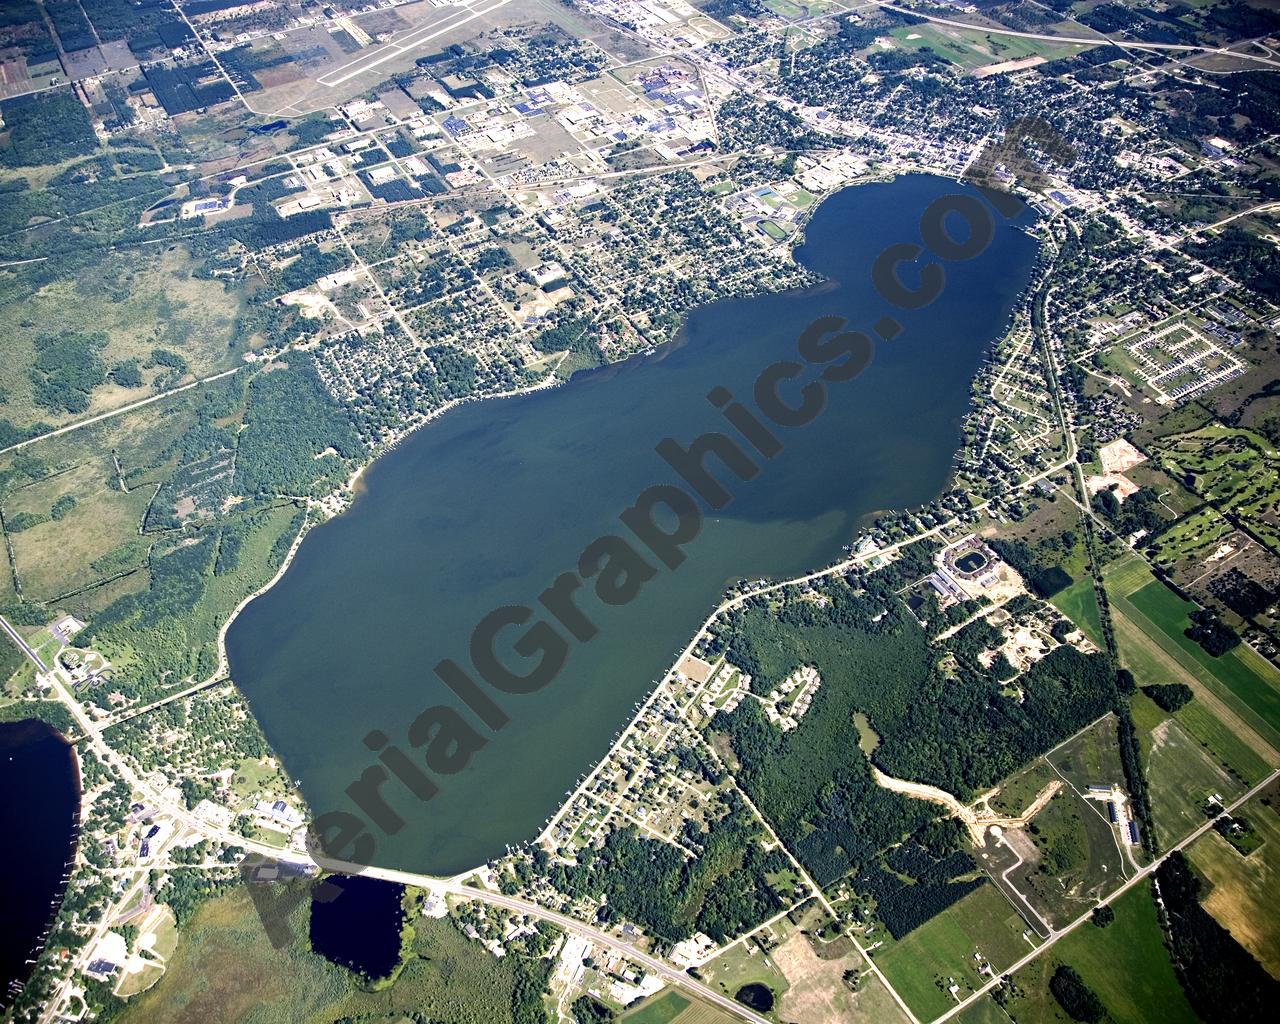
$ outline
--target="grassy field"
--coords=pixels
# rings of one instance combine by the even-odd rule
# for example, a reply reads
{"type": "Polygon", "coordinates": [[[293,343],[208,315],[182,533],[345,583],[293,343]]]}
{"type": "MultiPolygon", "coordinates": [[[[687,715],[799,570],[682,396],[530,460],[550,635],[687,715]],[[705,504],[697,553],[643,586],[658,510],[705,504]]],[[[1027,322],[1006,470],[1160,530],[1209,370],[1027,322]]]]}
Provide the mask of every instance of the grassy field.
{"type": "Polygon", "coordinates": [[[1187,616],[1194,607],[1158,582],[1154,582],[1129,596],[1130,603],[1150,621],[1156,624],[1183,653],[1189,656],[1210,673],[1274,728],[1280,728],[1280,673],[1243,645],[1217,658],[1211,656],[1182,632],[1191,624],[1187,616]]]}
{"type": "Polygon", "coordinates": [[[1155,728],[1144,740],[1147,757],[1146,771],[1157,835],[1163,846],[1170,846],[1207,820],[1202,809],[1209,795],[1220,794],[1227,803],[1242,794],[1246,788],[1240,780],[1231,776],[1211,759],[1177,721],[1170,719],[1155,728]]]}
{"type": "Polygon", "coordinates": [[[1206,748],[1212,752],[1219,762],[1230,768],[1249,785],[1255,784],[1268,774],[1270,769],[1267,763],[1245,744],[1201,703],[1193,701],[1174,714],[1177,721],[1206,748]]]}
{"type": "MultiPolygon", "coordinates": [[[[1108,594],[1117,618],[1117,631],[1126,665],[1132,661],[1134,674],[1158,675],[1160,662],[1173,662],[1221,700],[1273,747],[1280,743],[1280,673],[1244,644],[1216,659],[1182,633],[1189,624],[1188,612],[1195,608],[1152,577],[1145,563],[1135,556],[1114,564],[1105,571],[1108,594]],[[1129,651],[1125,650],[1121,629],[1125,618],[1136,629],[1130,632],[1129,651]],[[1136,630],[1155,646],[1155,650],[1141,652],[1141,642],[1134,642],[1136,630]]],[[[1156,681],[1171,681],[1167,671],[1156,681]]]]}
{"type": "MultiPolygon", "coordinates": [[[[1184,996],[1165,949],[1150,887],[1141,883],[1114,902],[1115,922],[1101,930],[1088,923],[1068,934],[1049,951],[1014,976],[1019,993],[1009,1007],[1009,1014],[1018,1020],[1044,1024],[1071,1021],[1048,991],[1048,981],[1060,964],[1070,964],[1103,1003],[1113,1024],[1194,1024],[1196,1018],[1184,996]]],[[[965,1017],[966,1021],[990,1020],[986,1017],[965,1017]]]]}
{"type": "Polygon", "coordinates": [[[861,999],[843,981],[843,974],[850,969],[860,973],[864,965],[849,939],[843,937],[831,943],[814,945],[819,941],[798,931],[772,951],[773,958],[788,980],[789,987],[777,1004],[778,1018],[787,1021],[803,1021],[823,1024],[855,1019],[860,1016],[855,1008],[861,999]]]}
{"type": "Polygon", "coordinates": [[[787,980],[770,956],[753,943],[745,942],[733,946],[700,969],[705,983],[731,997],[744,985],[756,983],[765,985],[773,992],[777,1001],[788,987],[787,980]]]}
{"type": "Polygon", "coordinates": [[[328,1024],[341,1018],[395,1020],[412,1013],[458,1024],[510,1024],[514,972],[510,965],[493,957],[483,946],[468,940],[448,919],[417,918],[413,954],[394,985],[380,993],[360,990],[353,976],[308,949],[307,905],[300,906],[291,917],[295,942],[279,951],[271,946],[246,889],[237,888],[203,906],[184,929],[183,938],[158,985],[130,1002],[119,1020],[125,1024],[242,1024],[328,1024]]]}
{"type": "MultiPolygon", "coordinates": [[[[5,501],[6,517],[24,509],[47,514],[57,499],[67,494],[76,500],[76,506],[60,520],[50,520],[11,536],[17,570],[27,599],[50,601],[92,582],[98,574],[91,566],[136,537],[154,489],[144,486],[125,493],[114,483],[109,456],[79,464],[73,468],[20,489],[5,501]]],[[[145,544],[138,553],[145,556],[145,544]]]]}
{"type": "Polygon", "coordinates": [[[1087,47],[1005,36],[994,36],[981,30],[969,31],[950,26],[928,25],[921,24],[894,28],[889,34],[900,47],[914,50],[929,49],[965,69],[973,69],[1042,54],[1050,59],[1082,52],[1087,47]]]}
{"type": "Polygon", "coordinates": [[[1050,601],[1058,610],[1084,632],[1087,637],[1097,645],[1102,646],[1102,632],[1100,616],[1092,579],[1086,576],[1078,580],[1068,587],[1052,597],[1050,601]]]}
{"type": "MultiPolygon", "coordinates": [[[[1242,735],[1243,723],[1235,729],[1224,722],[1219,713],[1234,716],[1229,707],[1219,705],[1218,699],[1196,674],[1169,654],[1122,612],[1113,609],[1113,622],[1122,662],[1134,675],[1139,687],[1155,683],[1183,682],[1198,690],[1199,696],[1174,714],[1180,723],[1219,763],[1251,784],[1261,780],[1270,770],[1269,761],[1280,761],[1280,756],[1255,734],[1242,735]],[[1214,701],[1217,714],[1205,701],[1214,701]]],[[[1132,705],[1136,721],[1145,722],[1148,731],[1168,716],[1140,692],[1134,697],[1132,705]]]]}
{"type": "MultiPolygon", "coordinates": [[[[197,418],[188,392],[57,437],[44,438],[19,452],[0,457],[0,471],[23,469],[1,499],[7,519],[22,511],[49,516],[57,499],[70,494],[77,504],[60,520],[50,520],[7,537],[13,546],[18,580],[26,597],[43,600],[95,584],[145,563],[148,541],[137,534],[142,514],[161,480],[167,477],[178,461],[173,445],[197,418]],[[114,460],[118,458],[129,492],[121,490],[114,460]]],[[[90,591],[80,599],[87,613],[106,604],[90,591]]],[[[108,597],[118,597],[125,591],[117,587],[108,597]]],[[[145,573],[137,585],[146,586],[145,573]]]]}
{"type": "Polygon", "coordinates": [[[167,249],[109,252],[74,278],[49,283],[33,294],[19,295],[0,306],[0,327],[6,339],[6,358],[0,365],[0,387],[9,394],[3,416],[21,427],[44,421],[55,425],[118,407],[152,394],[155,383],[166,379],[165,367],[143,368],[143,386],[130,389],[107,382],[93,390],[88,411],[75,416],[36,405],[30,373],[36,358],[35,338],[65,331],[103,333],[107,340],[99,355],[106,369],[131,358],[145,364],[156,347],[179,353],[193,376],[204,376],[235,364],[242,352],[232,347],[243,299],[220,281],[194,277],[193,270],[199,264],[179,245],[167,249]]]}
{"type": "Polygon", "coordinates": [[[1057,777],[1051,767],[1041,758],[1032,763],[1000,784],[997,793],[987,801],[992,809],[1005,815],[1016,816],[1025,810],[1047,783],[1057,777]]]}
{"type": "Polygon", "coordinates": [[[673,1021],[687,1008],[691,1005],[690,1000],[673,989],[666,989],[625,1014],[620,1018],[628,1024],[668,1024],[673,1021]]]}
{"type": "Polygon", "coordinates": [[[1082,791],[1095,784],[1107,784],[1121,778],[1123,774],[1119,753],[1116,719],[1111,715],[1107,715],[1050,754],[1049,759],[1061,774],[1076,788],[1082,791]]]}
{"type": "Polygon", "coordinates": [[[1271,807],[1263,803],[1265,794],[1248,801],[1236,814],[1248,819],[1255,833],[1263,839],[1263,845],[1244,857],[1216,832],[1209,832],[1189,848],[1189,859],[1213,887],[1202,903],[1218,921],[1275,976],[1280,977],[1280,922],[1274,910],[1280,903],[1280,816],[1275,805],[1275,787],[1270,791],[1271,807]]]}
{"type": "Polygon", "coordinates": [[[952,978],[959,984],[962,997],[984,984],[987,979],[979,974],[973,953],[980,952],[998,973],[1032,948],[1022,936],[1026,924],[994,885],[984,885],[897,942],[872,954],[889,982],[908,1005],[922,1019],[931,1018],[954,1006],[955,1000],[945,991],[952,978]]]}

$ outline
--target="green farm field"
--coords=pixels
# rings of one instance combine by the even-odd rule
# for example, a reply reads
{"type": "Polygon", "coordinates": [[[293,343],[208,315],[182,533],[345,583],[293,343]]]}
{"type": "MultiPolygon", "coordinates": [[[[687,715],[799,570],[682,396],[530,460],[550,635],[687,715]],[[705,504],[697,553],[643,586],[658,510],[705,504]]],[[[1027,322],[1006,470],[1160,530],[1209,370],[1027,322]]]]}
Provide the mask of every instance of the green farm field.
{"type": "Polygon", "coordinates": [[[1182,633],[1190,624],[1188,614],[1196,606],[1183,600],[1154,578],[1140,558],[1132,557],[1108,567],[1105,574],[1108,594],[1116,612],[1129,620],[1165,654],[1193,676],[1240,716],[1272,746],[1280,744],[1280,673],[1244,644],[1215,659],[1182,633]]]}
{"type": "Polygon", "coordinates": [[[1096,645],[1102,645],[1102,630],[1100,616],[1092,578],[1085,577],[1077,580],[1067,588],[1050,598],[1050,603],[1075,624],[1096,645]]]}
{"type": "MultiPolygon", "coordinates": [[[[1013,976],[1019,994],[1008,1006],[1009,1015],[1020,1021],[1071,1023],[1071,1019],[1048,991],[1048,981],[1060,964],[1071,965],[1102,1002],[1113,1024],[1193,1024],[1197,1019],[1186,1000],[1167,953],[1150,886],[1141,882],[1114,902],[1115,921],[1103,930],[1087,923],[1076,928],[1046,953],[1013,976]]],[[[966,1016],[965,1021],[976,1021],[983,1018],[966,1016]]]]}
{"type": "Polygon", "coordinates": [[[1033,948],[1022,936],[1027,925],[995,886],[988,884],[981,887],[886,949],[871,954],[890,983],[912,1010],[922,1019],[933,1018],[956,1004],[939,982],[953,976],[964,994],[982,986],[988,979],[978,973],[974,953],[980,951],[998,973],[1033,948]]]}
{"type": "Polygon", "coordinates": [[[1280,904],[1280,813],[1277,809],[1276,788],[1249,801],[1235,813],[1248,819],[1254,832],[1262,838],[1262,845],[1244,857],[1222,837],[1211,831],[1196,841],[1189,849],[1189,859],[1212,886],[1202,903],[1219,922],[1275,976],[1280,976],[1280,925],[1274,909],[1280,904]]]}

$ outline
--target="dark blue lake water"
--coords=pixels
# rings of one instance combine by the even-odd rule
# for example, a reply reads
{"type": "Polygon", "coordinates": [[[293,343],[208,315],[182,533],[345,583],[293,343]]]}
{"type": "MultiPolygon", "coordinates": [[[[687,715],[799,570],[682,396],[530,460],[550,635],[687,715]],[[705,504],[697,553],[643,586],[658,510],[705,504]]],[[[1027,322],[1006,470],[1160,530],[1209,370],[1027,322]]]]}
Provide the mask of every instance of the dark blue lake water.
{"type": "Polygon", "coordinates": [[[930,201],[963,188],[939,177],[913,176],[844,190],[820,205],[795,256],[829,281],[804,291],[722,302],[694,311],[680,340],[648,357],[579,375],[561,389],[462,407],[419,432],[370,468],[366,491],[346,514],[309,534],[283,581],[239,616],[227,638],[233,675],[316,813],[355,808],[345,791],[375,759],[362,739],[376,729],[407,750],[407,727],[425,707],[460,702],[431,672],[443,657],[469,666],[468,639],[482,616],[504,605],[530,605],[596,537],[622,530],[618,517],[648,485],[679,481],[654,448],[666,436],[683,443],[727,425],[706,394],[721,386],[750,403],[755,379],[773,361],[796,358],[797,336],[817,317],[836,314],[865,332],[892,311],[906,328],[896,340],[878,344],[871,366],[855,381],[829,384],[827,408],[813,424],[781,433],[786,447],[747,484],[723,473],[735,497],[722,511],[710,511],[678,570],[662,569],[626,607],[609,607],[590,594],[581,605],[600,632],[588,643],[575,643],[555,682],[532,695],[498,696],[511,723],[486,739],[463,772],[436,777],[440,792],[424,803],[393,781],[383,793],[404,826],[393,834],[371,829],[377,863],[443,874],[463,871],[534,835],[578,776],[600,755],[732,580],[795,575],[834,559],[869,512],[925,504],[946,486],[973,376],[1029,279],[1038,245],[1026,232],[998,221],[993,243],[975,260],[947,265],[947,289],[931,306],[912,312],[893,311],[870,284],[871,261],[889,243],[920,241],[918,221],[930,201]]]}
{"type": "Polygon", "coordinates": [[[35,956],[65,891],[64,875],[74,852],[80,793],[79,772],[74,752],[55,730],[37,721],[0,724],[0,822],[5,823],[4,840],[0,845],[0,906],[4,923],[0,929],[0,1007],[8,1005],[13,987],[26,981],[31,968],[27,961],[35,956]]]}

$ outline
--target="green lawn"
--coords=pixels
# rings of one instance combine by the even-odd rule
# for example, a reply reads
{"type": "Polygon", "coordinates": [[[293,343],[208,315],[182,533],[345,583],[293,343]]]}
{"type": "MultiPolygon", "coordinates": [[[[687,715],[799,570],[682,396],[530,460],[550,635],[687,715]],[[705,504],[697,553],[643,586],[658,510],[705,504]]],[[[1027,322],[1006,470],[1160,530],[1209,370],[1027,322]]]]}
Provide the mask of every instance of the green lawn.
{"type": "Polygon", "coordinates": [[[1100,616],[1092,578],[1086,577],[1077,581],[1051,598],[1050,602],[1065,616],[1084,632],[1086,636],[1098,646],[1102,646],[1102,630],[1100,616]]]}
{"type": "Polygon", "coordinates": [[[1194,1024],[1196,1018],[1185,998],[1166,951],[1150,887],[1142,882],[1114,902],[1115,921],[1103,930],[1086,923],[1067,935],[1046,954],[1015,975],[1015,983],[1023,993],[1009,1009],[1017,1020],[1041,1022],[1070,1021],[1047,989],[1048,980],[1061,962],[1072,966],[1104,1005],[1113,1024],[1194,1024]]]}
{"type": "Polygon", "coordinates": [[[690,1005],[690,1001],[672,989],[667,989],[620,1018],[628,1024],[668,1024],[690,1005]]]}
{"type": "Polygon", "coordinates": [[[1141,683],[1168,680],[1168,673],[1159,667],[1159,658],[1154,651],[1143,652],[1141,642],[1124,643],[1123,628],[1125,618],[1151,643],[1235,711],[1267,742],[1280,748],[1280,673],[1244,644],[1215,659],[1182,632],[1189,624],[1188,613],[1195,608],[1155,579],[1142,559],[1133,556],[1114,564],[1105,570],[1106,586],[1117,620],[1116,624],[1124,660],[1141,683]]]}
{"type": "Polygon", "coordinates": [[[994,885],[987,883],[900,940],[872,954],[894,989],[921,1019],[930,1019],[955,1006],[955,1000],[946,990],[950,978],[959,984],[962,998],[986,983],[987,978],[979,975],[973,954],[980,952],[998,973],[1033,948],[1022,936],[1026,924],[994,885]]]}

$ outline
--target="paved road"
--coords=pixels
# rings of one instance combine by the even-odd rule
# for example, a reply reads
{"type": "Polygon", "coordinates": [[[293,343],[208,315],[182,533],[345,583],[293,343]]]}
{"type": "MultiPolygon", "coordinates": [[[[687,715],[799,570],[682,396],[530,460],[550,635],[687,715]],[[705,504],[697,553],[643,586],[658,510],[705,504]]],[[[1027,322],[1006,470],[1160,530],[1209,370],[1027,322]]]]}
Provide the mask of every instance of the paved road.
{"type": "Polygon", "coordinates": [[[25,655],[36,665],[39,671],[43,673],[48,671],[48,667],[44,665],[36,652],[30,648],[20,635],[4,618],[0,616],[0,626],[25,655]]]}
{"type": "MultiPolygon", "coordinates": [[[[768,1019],[690,977],[682,971],[612,935],[575,919],[524,900],[469,886],[456,879],[447,880],[393,869],[340,864],[325,864],[331,868],[421,887],[487,903],[553,923],[569,932],[583,936],[600,945],[617,951],[673,984],[751,1024],[772,1024],[768,1019]]],[[[153,809],[209,839],[242,848],[273,860],[283,858],[296,861],[303,858],[278,848],[255,842],[196,818],[184,808],[167,802],[113,751],[101,737],[102,725],[92,721],[77,701],[60,686],[55,684],[54,693],[68,709],[84,735],[84,742],[92,746],[103,761],[117,770],[122,777],[153,809]]],[[[33,662],[43,667],[37,655],[1,616],[0,626],[33,662]]],[[[69,988],[65,984],[59,995],[46,1006],[46,1019],[51,1019],[69,988]]]]}
{"type": "MultiPolygon", "coordinates": [[[[931,1024],[940,1024],[958,1014],[999,985],[1003,977],[1012,975],[1034,960],[1055,943],[1090,919],[1094,910],[1090,909],[1062,928],[1054,930],[1048,939],[949,1011],[934,1020],[931,1024]]],[[[1109,905],[1134,886],[1150,875],[1171,855],[1194,842],[1211,829],[1221,815],[1217,815],[1188,835],[1151,863],[1140,870],[1110,894],[1102,899],[1099,905],[1109,905]]],[[[1263,790],[1280,776],[1280,769],[1272,773],[1224,809],[1223,814],[1229,814],[1263,790]]]]}
{"type": "Polygon", "coordinates": [[[586,938],[596,944],[612,949],[643,966],[666,981],[739,1018],[757,1024],[773,1024],[769,1020],[732,999],[697,981],[684,972],[659,959],[641,951],[631,944],[613,935],[568,916],[528,901],[469,886],[456,880],[443,881],[432,877],[393,869],[350,865],[350,869],[365,876],[421,887],[432,891],[475,900],[552,923],[568,931],[586,938]]]}

